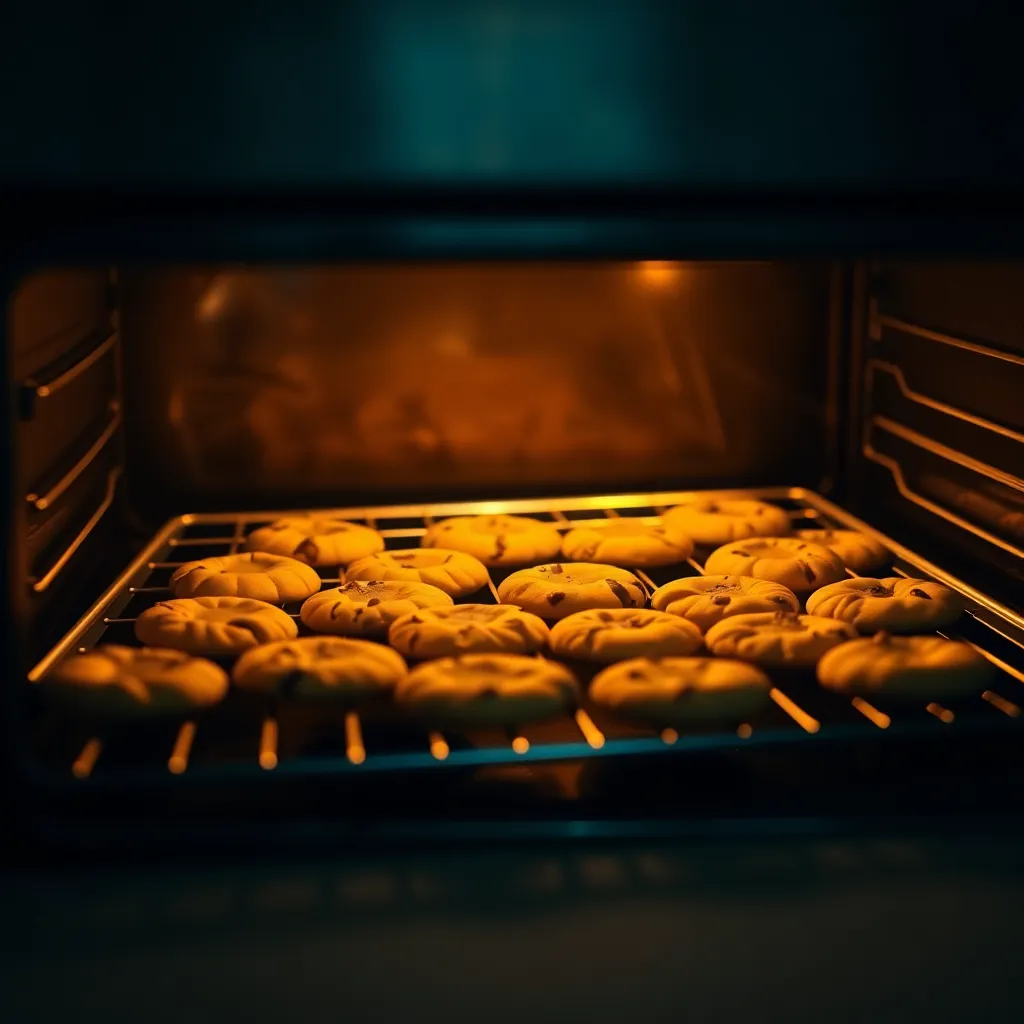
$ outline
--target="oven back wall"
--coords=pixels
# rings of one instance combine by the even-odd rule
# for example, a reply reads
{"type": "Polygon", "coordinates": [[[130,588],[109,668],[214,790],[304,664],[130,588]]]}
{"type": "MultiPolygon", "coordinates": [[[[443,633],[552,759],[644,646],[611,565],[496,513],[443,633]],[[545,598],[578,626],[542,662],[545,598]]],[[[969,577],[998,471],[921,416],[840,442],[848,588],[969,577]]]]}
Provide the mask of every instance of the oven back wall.
{"type": "Polygon", "coordinates": [[[831,270],[825,265],[620,263],[595,265],[452,265],[263,269],[195,268],[124,272],[122,317],[129,484],[134,505],[157,516],[194,509],[338,504],[391,498],[477,497],[686,485],[753,483],[822,485],[830,442],[826,401],[831,270]]]}

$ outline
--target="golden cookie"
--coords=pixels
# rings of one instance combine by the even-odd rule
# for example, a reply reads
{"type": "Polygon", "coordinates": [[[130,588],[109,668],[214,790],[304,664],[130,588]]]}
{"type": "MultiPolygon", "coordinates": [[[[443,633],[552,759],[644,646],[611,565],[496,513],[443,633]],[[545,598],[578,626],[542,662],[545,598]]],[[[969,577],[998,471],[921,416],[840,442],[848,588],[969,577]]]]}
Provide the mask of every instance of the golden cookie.
{"type": "Polygon", "coordinates": [[[179,598],[205,596],[233,596],[249,598],[275,603],[302,600],[319,590],[320,578],[313,568],[293,558],[257,552],[252,552],[202,559],[183,564],[172,575],[170,585],[172,592],[179,598]]]}
{"type": "Polygon", "coordinates": [[[166,715],[182,715],[216,704],[222,700],[228,689],[228,675],[217,665],[179,650],[113,645],[101,645],[95,649],[69,657],[45,678],[43,685],[48,696],[61,706],[94,718],[109,719],[156,717],[166,715]]]}
{"type": "Polygon", "coordinates": [[[800,610],[799,600],[791,590],[779,583],[737,575],[689,576],[658,587],[651,599],[652,607],[689,620],[694,623],[704,632],[721,619],[736,615],[762,612],[789,611],[796,612],[800,610]]]}
{"type": "Polygon", "coordinates": [[[433,548],[421,548],[383,552],[360,559],[350,564],[346,572],[345,580],[422,582],[438,588],[454,598],[475,592],[488,584],[488,572],[479,560],[464,552],[433,548]]]}
{"type": "Polygon", "coordinates": [[[423,582],[375,581],[352,581],[314,595],[305,601],[300,610],[301,621],[311,629],[319,633],[349,636],[385,636],[394,621],[416,610],[437,606],[452,606],[452,598],[442,590],[423,582]]]}
{"type": "Polygon", "coordinates": [[[663,725],[673,725],[712,720],[738,722],[755,714],[769,702],[770,680],[761,670],[745,662],[720,658],[692,657],[669,657],[660,659],[636,658],[621,662],[605,669],[596,676],[589,690],[591,699],[617,713],[663,725]]]}
{"type": "Polygon", "coordinates": [[[705,564],[707,574],[742,575],[781,583],[799,596],[847,577],[840,558],[830,549],[795,538],[783,537],[752,538],[723,546],[711,553],[705,564]]]}
{"type": "Polygon", "coordinates": [[[561,548],[561,535],[553,524],[530,518],[511,515],[488,515],[450,518],[429,526],[421,542],[423,547],[461,551],[478,559],[486,566],[520,565],[546,561],[558,555],[561,548]]]}
{"type": "Polygon", "coordinates": [[[648,609],[592,609],[579,612],[562,619],[551,629],[550,647],[555,655],[605,663],[639,657],[655,658],[690,655],[702,645],[702,634],[695,625],[679,617],[648,609]]]}
{"type": "Polygon", "coordinates": [[[466,725],[519,724],[558,716],[574,708],[578,699],[578,688],[575,678],[566,667],[551,661],[511,654],[470,654],[457,657],[424,662],[411,670],[396,689],[395,699],[408,710],[430,720],[466,725]]]}
{"type": "Polygon", "coordinates": [[[779,507],[758,500],[700,498],[669,509],[662,518],[670,536],[687,538],[700,545],[715,547],[752,536],[780,536],[790,533],[789,515],[779,507]]]}
{"type": "Polygon", "coordinates": [[[291,557],[315,567],[346,565],[359,558],[384,550],[385,544],[383,537],[374,529],[333,516],[314,516],[285,517],[251,532],[246,539],[247,550],[267,552],[291,557]]]}
{"type": "Polygon", "coordinates": [[[260,644],[293,638],[298,635],[298,628],[293,618],[279,608],[266,602],[248,598],[230,597],[199,597],[160,602],[140,614],[135,623],[135,635],[144,645],[176,648],[193,654],[230,655],[260,644]]]}
{"type": "Polygon", "coordinates": [[[592,608],[619,608],[644,607],[648,595],[643,585],[633,574],[615,566],[590,563],[554,563],[521,570],[510,575],[498,585],[498,593],[502,602],[516,605],[547,620],[561,619],[576,612],[592,608]]]}
{"type": "Polygon", "coordinates": [[[966,605],[958,594],[945,586],[928,580],[893,577],[882,579],[858,577],[843,580],[817,590],[806,599],[808,614],[834,618],[849,623],[861,633],[932,631],[949,625],[958,620],[966,605]]]}
{"type": "Polygon", "coordinates": [[[891,556],[887,549],[870,537],[857,531],[849,530],[823,530],[798,530],[796,536],[805,541],[827,547],[838,555],[848,569],[862,575],[869,575],[888,563],[891,556]]]}
{"type": "Polygon", "coordinates": [[[468,653],[530,654],[540,650],[548,641],[549,629],[540,618],[511,605],[461,604],[450,607],[431,608],[405,615],[393,623],[388,634],[389,643],[406,657],[424,659],[445,657],[468,653]]]}
{"type": "Polygon", "coordinates": [[[644,524],[637,519],[621,518],[597,525],[576,528],[568,532],[562,541],[562,553],[566,559],[584,562],[594,562],[642,568],[661,566],[683,562],[693,553],[693,543],[679,534],[670,539],[665,526],[644,524]]]}
{"type": "Polygon", "coordinates": [[[353,699],[387,694],[406,673],[406,666],[401,656],[389,648],[369,641],[336,637],[305,637],[266,645],[246,651],[237,661],[232,672],[232,681],[241,689],[304,699],[353,699]]]}
{"type": "Polygon", "coordinates": [[[714,655],[739,658],[767,666],[790,667],[804,667],[814,665],[825,652],[839,644],[857,637],[855,630],[846,624],[834,619],[783,612],[740,615],[726,618],[710,628],[705,636],[705,644],[714,655]]]}
{"type": "Polygon", "coordinates": [[[872,637],[856,639],[836,647],[825,654],[817,665],[818,680],[823,687],[844,694],[878,695],[890,698],[913,699],[923,701],[961,696],[982,690],[994,674],[994,666],[968,644],[933,636],[895,637],[879,633],[872,637]]]}

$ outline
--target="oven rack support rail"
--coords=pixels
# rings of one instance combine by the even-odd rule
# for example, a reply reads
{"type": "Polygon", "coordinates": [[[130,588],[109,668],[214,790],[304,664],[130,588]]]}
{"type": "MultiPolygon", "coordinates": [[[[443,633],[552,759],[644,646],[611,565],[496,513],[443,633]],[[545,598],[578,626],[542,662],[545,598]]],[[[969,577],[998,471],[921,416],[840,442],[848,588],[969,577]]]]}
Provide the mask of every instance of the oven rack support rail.
{"type": "MultiPolygon", "coordinates": [[[[282,748],[282,733],[297,728],[290,710],[268,701],[245,710],[251,734],[244,756],[194,757],[195,748],[221,708],[159,729],[146,763],[104,769],[110,736],[99,732],[82,737],[59,773],[42,770],[45,783],[62,788],[89,779],[91,788],[130,792],[158,785],[206,784],[213,780],[232,782],[254,777],[357,777],[434,769],[570,761],[596,757],[669,756],[790,745],[802,740],[825,746],[888,739],[1015,730],[1024,716],[1024,619],[816,493],[799,487],[673,492],[540,500],[522,500],[333,509],[329,512],[378,527],[390,547],[414,547],[431,521],[450,515],[517,513],[548,516],[561,529],[625,515],[653,522],[666,507],[700,496],[759,498],[786,506],[796,526],[858,529],[884,544],[893,554],[892,573],[934,578],[961,593],[969,606],[961,627],[947,633],[971,644],[997,667],[1000,676],[991,689],[953,707],[924,699],[918,707],[846,698],[785,680],[773,687],[770,712],[763,721],[739,722],[714,730],[645,729],[613,720],[585,702],[571,717],[534,728],[458,737],[403,724],[404,738],[397,748],[391,736],[379,749],[374,740],[395,725],[370,721],[354,711],[325,714],[336,735],[331,754],[300,753],[292,756],[282,748]]],[[[123,614],[133,602],[164,600],[170,590],[156,578],[187,560],[177,552],[185,547],[218,551],[237,551],[247,532],[258,524],[294,512],[282,511],[185,515],[168,521],[67,635],[28,674],[35,684],[66,655],[95,646],[109,629],[131,629],[135,616],[123,614]]],[[[687,565],[649,573],[635,570],[651,589],[668,578],[703,573],[702,564],[691,557],[687,565]]],[[[495,579],[489,580],[490,600],[497,600],[495,579]]],[[[323,586],[337,585],[337,579],[323,578],[323,586]]]]}
{"type": "MultiPolygon", "coordinates": [[[[881,449],[874,442],[875,432],[893,438],[1001,487],[1024,495],[1024,479],[934,439],[909,426],[874,411],[873,398],[876,380],[881,377],[892,380],[904,402],[939,414],[1024,447],[1024,433],[917,390],[910,382],[903,366],[872,353],[866,361],[864,371],[866,417],[861,449],[865,458],[887,470],[902,497],[932,515],[983,540],[993,547],[1015,559],[1024,559],[1024,546],[962,516],[916,488],[899,459],[881,449]]],[[[873,301],[869,321],[869,339],[877,344],[889,334],[911,337],[970,354],[974,358],[1002,363],[1008,373],[1024,374],[1024,356],[929,328],[881,313],[873,301]]],[[[1020,538],[1019,526],[1013,537],[1020,538]]]]}

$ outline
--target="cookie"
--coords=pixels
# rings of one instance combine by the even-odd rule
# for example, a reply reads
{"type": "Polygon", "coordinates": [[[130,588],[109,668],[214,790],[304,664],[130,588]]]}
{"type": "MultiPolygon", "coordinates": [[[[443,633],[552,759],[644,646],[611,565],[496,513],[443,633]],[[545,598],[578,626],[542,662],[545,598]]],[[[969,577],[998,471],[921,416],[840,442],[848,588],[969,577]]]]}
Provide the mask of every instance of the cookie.
{"type": "Polygon", "coordinates": [[[726,499],[700,498],[669,509],[662,518],[671,538],[686,538],[697,544],[715,547],[752,536],[780,536],[790,533],[789,515],[781,508],[764,502],[750,499],[726,499]]]}
{"type": "Polygon", "coordinates": [[[829,617],[849,623],[860,633],[874,633],[880,631],[903,633],[932,631],[950,625],[958,619],[966,607],[960,595],[945,586],[928,580],[893,577],[881,579],[857,577],[843,580],[817,590],[807,598],[807,610],[809,614],[829,617]]]}
{"type": "Polygon", "coordinates": [[[817,673],[820,684],[829,690],[850,695],[877,695],[890,698],[926,701],[963,696],[983,690],[996,671],[991,663],[968,644],[932,636],[893,637],[883,632],[872,637],[853,640],[828,651],[818,663],[817,673]]]}
{"type": "Polygon", "coordinates": [[[411,712],[433,721],[471,726],[518,724],[559,716],[572,710],[578,701],[578,685],[572,673],[563,665],[537,658],[507,654],[470,654],[455,658],[445,658],[425,662],[412,669],[397,687],[395,695],[397,702],[411,712]]]}
{"type": "Polygon", "coordinates": [[[304,602],[300,610],[301,621],[312,630],[319,633],[347,636],[386,636],[389,628],[394,621],[419,609],[453,605],[452,598],[442,590],[423,582],[378,581],[354,581],[315,594],[304,602]]]}
{"type": "Polygon", "coordinates": [[[725,545],[710,554],[705,564],[707,574],[742,575],[771,581],[781,584],[799,596],[847,577],[841,559],[830,549],[795,538],[785,537],[760,537],[725,545]]]}
{"type": "Polygon", "coordinates": [[[783,612],[739,615],[726,618],[711,627],[705,635],[706,646],[714,655],[739,658],[766,666],[789,667],[806,667],[814,665],[825,652],[845,641],[856,638],[857,634],[852,627],[835,619],[783,612]]]}
{"type": "Polygon", "coordinates": [[[545,561],[558,556],[561,549],[561,535],[553,524],[530,518],[511,515],[488,515],[450,518],[429,526],[421,542],[423,547],[460,551],[473,556],[487,566],[526,565],[545,561]]]}
{"type": "Polygon", "coordinates": [[[345,565],[357,559],[384,550],[385,544],[383,537],[374,529],[333,516],[314,516],[285,517],[251,532],[246,539],[247,550],[266,552],[288,556],[313,566],[322,567],[345,565]]]}
{"type": "Polygon", "coordinates": [[[636,519],[622,518],[597,525],[576,528],[568,532],[562,542],[562,553],[566,559],[636,567],[655,567],[684,562],[693,553],[693,545],[688,538],[678,534],[670,538],[664,525],[645,524],[636,519]]]}
{"type": "Polygon", "coordinates": [[[406,672],[406,664],[398,653],[383,645],[364,640],[335,637],[306,637],[257,647],[244,653],[235,664],[231,680],[241,689],[301,699],[331,699],[352,700],[388,694],[406,672]]]}
{"type": "Polygon", "coordinates": [[[508,576],[497,588],[501,602],[517,605],[547,620],[561,619],[576,612],[594,608],[639,608],[646,604],[647,592],[640,580],[624,569],[595,563],[552,563],[518,571],[508,576]]]}
{"type": "Polygon", "coordinates": [[[695,625],[679,617],[648,609],[592,609],[579,612],[562,619],[552,628],[550,646],[554,655],[604,663],[639,657],[658,658],[693,654],[702,644],[702,634],[695,625]]]}
{"type": "Polygon", "coordinates": [[[840,557],[846,567],[859,575],[869,575],[887,564],[891,557],[890,552],[883,546],[872,538],[859,532],[850,530],[799,530],[795,535],[802,540],[827,547],[840,557]]]}
{"type": "Polygon", "coordinates": [[[435,587],[454,597],[463,596],[478,591],[489,583],[487,569],[479,560],[463,552],[434,548],[421,548],[383,552],[360,559],[349,565],[345,576],[346,580],[422,582],[435,587]]]}
{"type": "Polygon", "coordinates": [[[769,702],[770,680],[760,669],[743,661],[702,657],[668,657],[659,659],[635,658],[621,662],[603,670],[595,678],[588,692],[592,700],[616,713],[666,726],[716,720],[738,722],[754,715],[769,702]]]}
{"type": "Polygon", "coordinates": [[[735,615],[782,611],[799,612],[800,601],[793,592],[781,584],[739,575],[689,576],[658,587],[652,596],[651,603],[654,609],[687,619],[695,624],[703,633],[720,620],[735,615]]]}
{"type": "Polygon", "coordinates": [[[279,608],[266,602],[248,598],[230,597],[201,597],[162,601],[141,613],[135,623],[135,635],[144,645],[169,647],[194,654],[221,655],[235,654],[258,644],[293,638],[298,635],[298,628],[293,618],[279,608]]]}
{"type": "Polygon", "coordinates": [[[184,715],[216,704],[224,698],[228,689],[228,675],[214,663],[179,650],[115,645],[102,645],[92,650],[71,656],[56,667],[42,682],[47,696],[59,706],[95,719],[121,719],[184,715]]]}
{"type": "Polygon", "coordinates": [[[450,607],[433,607],[405,615],[393,623],[388,634],[389,643],[406,657],[424,659],[453,656],[465,653],[488,653],[531,654],[544,647],[549,637],[548,627],[540,618],[511,605],[461,604],[450,607]]]}
{"type": "Polygon", "coordinates": [[[319,590],[320,578],[316,571],[308,565],[293,558],[258,552],[252,552],[202,559],[183,564],[172,574],[170,586],[175,597],[230,596],[250,598],[275,603],[302,600],[319,590]]]}

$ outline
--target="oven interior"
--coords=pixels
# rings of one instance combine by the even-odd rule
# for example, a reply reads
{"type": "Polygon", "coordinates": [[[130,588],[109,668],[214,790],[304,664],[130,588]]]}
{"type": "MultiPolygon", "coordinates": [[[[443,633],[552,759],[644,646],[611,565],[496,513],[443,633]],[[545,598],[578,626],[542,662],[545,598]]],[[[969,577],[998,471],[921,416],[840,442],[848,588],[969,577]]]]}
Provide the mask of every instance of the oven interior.
{"type": "MultiPolygon", "coordinates": [[[[4,694],[10,766],[26,783],[19,807],[33,828],[66,843],[164,836],[237,837],[276,821],[275,838],[337,833],[349,838],[700,830],[725,821],[826,820],[1012,806],[1021,778],[1018,735],[1024,691],[1024,271],[1009,264],[917,263],[589,261],[573,262],[112,266],[37,271],[11,293],[6,323],[10,418],[8,590],[16,668],[4,694]],[[429,522],[456,513],[522,512],[568,529],[577,523],[632,515],[650,522],[694,491],[737,492],[779,503],[798,525],[862,529],[885,541],[895,574],[932,577],[961,591],[970,609],[955,631],[998,666],[998,683],[972,701],[907,707],[842,699],[792,675],[773,680],[772,705],[760,719],[682,732],[632,726],[585,702],[577,714],[519,730],[426,731],[386,710],[365,715],[232,693],[221,706],[184,720],[103,731],[49,712],[36,684],[65,656],[100,643],[134,643],[133,619],[163,597],[176,564],[238,550],[248,532],[286,510],[335,509],[382,532],[388,549],[415,547],[429,522]]],[[[703,571],[699,552],[687,564],[645,572],[649,587],[703,571]]],[[[500,574],[493,570],[487,589],[469,599],[493,603],[500,574]]]]}

